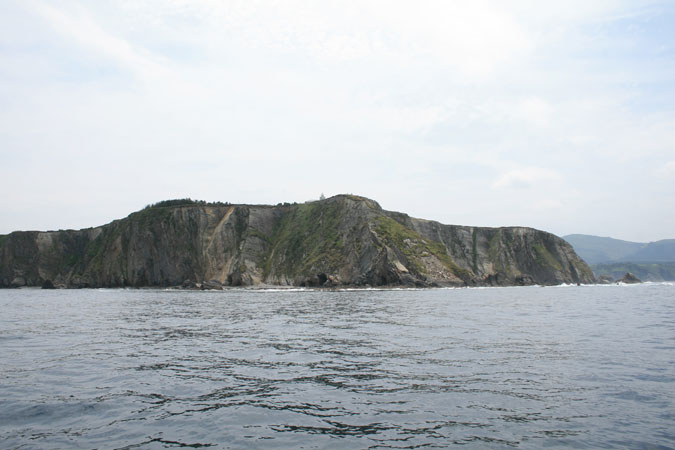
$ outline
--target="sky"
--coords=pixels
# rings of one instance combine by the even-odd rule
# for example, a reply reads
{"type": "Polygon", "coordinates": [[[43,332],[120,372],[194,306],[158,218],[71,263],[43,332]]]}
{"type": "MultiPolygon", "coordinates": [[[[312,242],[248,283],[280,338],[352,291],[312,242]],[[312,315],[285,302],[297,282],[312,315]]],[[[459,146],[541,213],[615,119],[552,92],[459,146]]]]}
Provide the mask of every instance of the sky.
{"type": "Polygon", "coordinates": [[[675,1],[568,0],[564,2],[520,1],[335,1],[121,0],[106,2],[76,1],[2,0],[0,12],[0,231],[76,229],[105,224],[160,200],[178,198],[257,204],[304,201],[347,192],[376,199],[383,208],[449,224],[484,226],[530,226],[560,235],[584,233],[642,242],[675,237],[675,1]]]}

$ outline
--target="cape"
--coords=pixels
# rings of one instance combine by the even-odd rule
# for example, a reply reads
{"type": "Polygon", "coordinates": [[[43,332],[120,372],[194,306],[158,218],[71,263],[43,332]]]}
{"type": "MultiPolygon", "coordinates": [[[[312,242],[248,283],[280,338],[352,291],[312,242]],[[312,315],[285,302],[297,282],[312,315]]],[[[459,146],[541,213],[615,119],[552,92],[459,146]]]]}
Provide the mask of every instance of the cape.
{"type": "Polygon", "coordinates": [[[414,218],[402,213],[383,210],[376,201],[353,195],[339,195],[327,199],[299,204],[245,205],[179,200],[161,202],[102,226],[79,230],[39,231],[18,231],[0,237],[0,287],[40,286],[77,288],[86,287],[159,287],[174,286],[219,288],[223,286],[262,286],[269,285],[326,287],[349,286],[496,286],[574,283],[594,283],[594,273],[566,241],[550,233],[526,227],[495,228],[447,225],[433,221],[414,218]]]}

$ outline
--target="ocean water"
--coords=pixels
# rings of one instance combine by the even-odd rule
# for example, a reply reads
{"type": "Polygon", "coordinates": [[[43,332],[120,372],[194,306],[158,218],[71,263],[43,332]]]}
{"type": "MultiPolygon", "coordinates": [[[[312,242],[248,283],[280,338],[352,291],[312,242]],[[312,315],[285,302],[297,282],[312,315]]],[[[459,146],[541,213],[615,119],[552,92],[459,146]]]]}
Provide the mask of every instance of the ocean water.
{"type": "Polygon", "coordinates": [[[139,448],[326,449],[446,448],[457,444],[473,448],[675,448],[675,284],[663,284],[466,289],[315,291],[294,290],[197,292],[154,290],[0,290],[0,448],[139,448]]]}

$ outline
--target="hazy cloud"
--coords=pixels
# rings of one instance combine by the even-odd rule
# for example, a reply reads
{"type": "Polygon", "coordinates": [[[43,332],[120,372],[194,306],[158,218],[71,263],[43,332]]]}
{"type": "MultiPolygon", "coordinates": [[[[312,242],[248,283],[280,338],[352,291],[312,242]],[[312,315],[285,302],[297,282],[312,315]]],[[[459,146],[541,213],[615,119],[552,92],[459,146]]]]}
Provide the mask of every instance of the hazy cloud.
{"type": "Polygon", "coordinates": [[[16,229],[77,228],[108,222],[152,202],[173,197],[258,203],[299,201],[347,191],[376,198],[385,207],[444,222],[483,225],[527,224],[560,234],[582,232],[643,241],[672,237],[675,215],[670,183],[675,140],[675,30],[675,6],[668,2],[576,1],[557,4],[526,0],[451,2],[428,0],[415,3],[372,0],[338,2],[179,0],[124,0],[117,2],[9,0],[0,4],[0,184],[7,195],[0,210],[0,234],[16,229]],[[645,205],[638,218],[625,212],[624,204],[645,205]]]}
{"type": "Polygon", "coordinates": [[[563,178],[559,173],[551,169],[535,167],[526,167],[509,171],[499,176],[493,184],[493,187],[497,189],[506,188],[535,188],[539,185],[558,181],[563,178]]]}
{"type": "Polygon", "coordinates": [[[656,171],[657,174],[663,177],[670,178],[675,178],[675,160],[672,160],[667,162],[656,171]]]}

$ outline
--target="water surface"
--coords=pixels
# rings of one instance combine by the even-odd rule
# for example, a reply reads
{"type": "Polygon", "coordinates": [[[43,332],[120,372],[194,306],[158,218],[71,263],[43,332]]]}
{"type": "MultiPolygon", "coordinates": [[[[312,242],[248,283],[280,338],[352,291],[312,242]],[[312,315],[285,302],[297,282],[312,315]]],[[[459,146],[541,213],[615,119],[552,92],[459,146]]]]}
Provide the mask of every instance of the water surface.
{"type": "Polygon", "coordinates": [[[0,448],[169,448],[173,447],[260,448],[444,448],[458,443],[473,447],[675,448],[675,285],[647,284],[631,286],[587,286],[428,290],[315,291],[249,291],[196,292],[149,290],[0,290],[0,448]]]}

